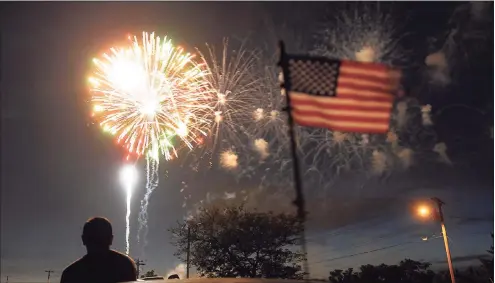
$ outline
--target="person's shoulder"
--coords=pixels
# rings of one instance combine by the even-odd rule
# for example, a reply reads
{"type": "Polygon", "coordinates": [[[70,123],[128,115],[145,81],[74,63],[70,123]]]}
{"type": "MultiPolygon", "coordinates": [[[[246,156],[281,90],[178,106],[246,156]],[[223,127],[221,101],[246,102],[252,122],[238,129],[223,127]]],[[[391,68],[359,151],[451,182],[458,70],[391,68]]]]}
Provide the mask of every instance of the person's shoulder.
{"type": "Polygon", "coordinates": [[[83,258],[79,258],[79,259],[75,261],[69,265],[65,268],[62,274],[65,277],[69,277],[73,274],[78,272],[80,268],[83,263],[83,258]]]}
{"type": "Polygon", "coordinates": [[[128,262],[132,264],[135,264],[134,260],[130,257],[124,254],[114,250],[110,250],[110,252],[114,258],[118,259],[120,261],[124,262],[128,262]]]}
{"type": "Polygon", "coordinates": [[[82,257],[73,262],[69,265],[66,267],[64,271],[71,270],[73,270],[80,266],[83,262],[84,257],[82,257]]]}

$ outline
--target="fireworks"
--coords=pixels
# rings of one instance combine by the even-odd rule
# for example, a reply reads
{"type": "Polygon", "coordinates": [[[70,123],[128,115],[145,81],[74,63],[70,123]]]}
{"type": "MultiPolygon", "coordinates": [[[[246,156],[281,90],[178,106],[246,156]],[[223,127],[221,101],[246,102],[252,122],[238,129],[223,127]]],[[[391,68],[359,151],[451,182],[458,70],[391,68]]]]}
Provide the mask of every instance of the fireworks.
{"type": "MultiPolygon", "coordinates": [[[[353,12],[345,11],[339,14],[330,21],[329,27],[319,31],[319,41],[313,53],[329,57],[355,60],[365,62],[403,63],[404,55],[395,36],[394,23],[390,15],[365,5],[364,9],[356,9],[361,7],[356,7],[353,12]],[[361,13],[356,13],[357,10],[362,10],[361,13]]],[[[368,165],[374,168],[373,152],[379,152],[385,143],[386,138],[379,135],[366,135],[336,132],[325,129],[298,127],[298,143],[304,159],[303,167],[310,171],[315,171],[332,178],[344,171],[361,169],[368,165]]],[[[288,140],[287,133],[286,117],[281,121],[285,126],[278,125],[281,140],[288,140]]],[[[385,169],[383,165],[385,155],[380,155],[380,168],[385,169]]],[[[285,102],[281,99],[279,103],[285,106],[285,102]]],[[[271,84],[279,89],[278,83],[271,84]]],[[[398,143],[397,136],[394,144],[398,143]]]]}
{"type": "Polygon", "coordinates": [[[254,149],[259,153],[260,157],[262,160],[266,159],[269,155],[268,143],[263,139],[256,139],[254,142],[254,149]]]}
{"type": "Polygon", "coordinates": [[[208,111],[209,98],[204,78],[206,74],[201,66],[193,62],[194,56],[173,45],[171,40],[154,36],[145,32],[140,43],[135,36],[129,46],[118,48],[111,48],[110,53],[93,60],[95,68],[93,75],[90,79],[93,109],[93,115],[98,121],[103,130],[117,137],[117,142],[123,144],[130,154],[134,154],[138,156],[148,153],[157,160],[157,154],[163,154],[167,160],[172,157],[171,152],[177,155],[176,146],[172,141],[175,137],[180,140],[188,147],[192,149],[199,136],[206,134],[205,129],[210,122],[205,118],[208,111]]]}
{"type": "Polygon", "coordinates": [[[402,37],[398,35],[398,28],[399,23],[392,18],[392,13],[388,13],[381,10],[379,5],[359,3],[354,7],[342,11],[336,16],[329,19],[327,27],[319,31],[319,43],[316,48],[315,53],[326,56],[342,59],[347,59],[368,62],[381,62],[396,65],[403,65],[407,59],[407,57],[399,42],[402,37]]]}
{"type": "Polygon", "coordinates": [[[238,166],[238,157],[236,153],[235,154],[232,150],[228,150],[223,152],[222,152],[220,156],[220,162],[222,167],[228,170],[232,170],[237,168],[238,166]]]}
{"type": "Polygon", "coordinates": [[[397,154],[398,158],[399,158],[404,169],[407,169],[412,165],[413,161],[413,152],[411,149],[405,148],[404,149],[400,149],[397,154]]]}
{"type": "Polygon", "coordinates": [[[439,156],[439,161],[449,165],[452,165],[452,162],[447,154],[447,147],[445,143],[443,142],[441,142],[434,145],[433,151],[437,153],[439,156]]]}
{"type": "Polygon", "coordinates": [[[422,122],[424,126],[429,126],[433,125],[433,123],[431,119],[431,105],[427,104],[427,105],[421,107],[422,117],[422,122]]]}
{"type": "MultiPolygon", "coordinates": [[[[430,113],[421,111],[421,104],[415,99],[400,97],[394,110],[391,122],[391,131],[386,135],[371,135],[336,132],[324,129],[295,126],[298,151],[301,157],[301,169],[307,174],[311,174],[325,178],[314,184],[310,184],[314,178],[307,178],[304,183],[309,187],[321,188],[323,184],[330,184],[341,172],[366,170],[379,175],[392,170],[409,168],[413,163],[413,157],[422,153],[421,148],[424,141],[431,142],[437,139],[431,125],[430,113]]],[[[408,57],[400,43],[401,37],[398,33],[397,24],[392,17],[392,13],[384,13],[378,9],[374,10],[370,4],[351,12],[345,11],[334,18],[330,28],[322,30],[319,43],[313,53],[330,57],[343,58],[365,62],[379,62],[402,67],[408,64],[408,57]]],[[[256,109],[249,109],[251,124],[248,137],[254,148],[254,155],[258,161],[257,169],[260,173],[265,168],[262,178],[262,183],[269,186],[276,185],[276,179],[281,175],[286,177],[292,174],[290,165],[292,157],[289,150],[287,116],[283,110],[286,105],[285,93],[281,93],[276,61],[270,52],[260,54],[256,70],[257,79],[256,88],[256,109]]],[[[236,149],[237,160],[243,157],[244,153],[236,149]]],[[[238,167],[245,167],[236,163],[238,167]]]]}
{"type": "MultiPolygon", "coordinates": [[[[104,131],[110,133],[129,153],[138,157],[145,155],[147,163],[146,191],[139,216],[138,242],[142,240],[146,246],[147,210],[151,194],[158,186],[159,159],[162,155],[167,160],[179,156],[180,148],[189,148],[192,155],[201,157],[209,156],[209,163],[218,162],[221,167],[237,175],[259,174],[262,186],[291,188],[292,176],[292,157],[290,153],[285,94],[281,92],[276,63],[271,53],[261,54],[240,48],[235,52],[225,40],[219,51],[208,45],[198,58],[173,45],[170,39],[157,37],[153,34],[143,33],[142,39],[132,38],[127,46],[112,48],[109,52],[94,60],[94,69],[90,78],[93,115],[104,131]]],[[[368,170],[377,175],[382,175],[395,167],[408,168],[418,161],[421,153],[418,145],[432,134],[431,107],[409,98],[401,98],[395,107],[391,123],[391,131],[386,135],[372,135],[345,133],[315,128],[295,127],[297,148],[304,177],[305,189],[320,191],[343,171],[368,170]],[[317,172],[321,179],[316,181],[306,176],[317,172]]],[[[335,22],[321,32],[320,43],[312,52],[320,55],[369,62],[379,62],[403,66],[408,57],[401,48],[391,17],[369,9],[363,13],[344,13],[336,17],[335,22]]],[[[427,150],[437,152],[441,161],[450,164],[446,145],[437,141],[436,136],[427,150]]],[[[440,53],[427,59],[427,65],[448,69],[449,58],[440,53]]],[[[225,194],[226,199],[242,197],[239,192],[225,194]]],[[[130,212],[130,193],[127,194],[127,224],[130,212]]],[[[127,253],[128,249],[129,226],[127,226],[127,253]]],[[[296,50],[304,54],[310,50],[296,50]]]]}
{"type": "Polygon", "coordinates": [[[439,38],[431,48],[434,51],[425,58],[425,63],[428,67],[427,72],[429,76],[431,84],[444,87],[456,82],[456,80],[462,77],[464,72],[470,73],[471,60],[486,60],[485,56],[491,56],[491,49],[487,48],[487,42],[491,42],[489,34],[493,34],[492,30],[493,28],[493,6],[487,3],[477,3],[471,2],[461,4],[457,6],[449,20],[448,30],[440,34],[439,38]]]}
{"type": "MultiPolygon", "coordinates": [[[[289,138],[288,133],[287,114],[283,110],[286,105],[286,96],[281,92],[277,69],[274,63],[271,65],[260,66],[257,73],[259,80],[258,89],[256,93],[257,97],[257,107],[251,114],[252,128],[251,132],[254,137],[266,140],[271,148],[274,155],[278,157],[280,153],[288,148],[288,144],[289,138]]],[[[260,62],[260,65],[267,64],[267,62],[260,62]]]]}
{"type": "MultiPolygon", "coordinates": [[[[141,42],[135,37],[131,39],[128,46],[110,49],[110,53],[95,59],[93,75],[89,79],[91,86],[93,113],[103,130],[115,136],[118,143],[125,147],[130,155],[137,157],[146,155],[147,165],[146,192],[141,204],[139,219],[138,242],[141,242],[141,234],[143,230],[143,252],[146,245],[147,225],[147,209],[151,193],[158,185],[159,159],[162,154],[167,160],[178,155],[178,147],[193,148],[207,133],[210,123],[208,115],[211,111],[210,106],[211,98],[206,78],[207,74],[203,66],[194,62],[194,56],[173,45],[170,39],[157,37],[153,33],[149,34],[144,31],[141,42]]],[[[127,213],[126,251],[129,252],[129,235],[130,191],[128,188],[127,213]]]]}
{"type": "Polygon", "coordinates": [[[223,47],[219,57],[216,51],[212,46],[206,45],[207,52],[201,55],[207,75],[203,78],[207,81],[209,91],[212,97],[209,107],[210,111],[209,118],[212,122],[209,131],[211,134],[208,139],[204,141],[203,152],[198,155],[201,155],[206,152],[211,155],[217,155],[226,149],[235,148],[241,148],[246,142],[247,137],[246,126],[250,119],[251,112],[255,109],[255,98],[254,94],[257,82],[252,71],[255,57],[254,52],[249,52],[241,46],[238,51],[233,50],[229,50],[228,40],[224,38],[223,47]]]}

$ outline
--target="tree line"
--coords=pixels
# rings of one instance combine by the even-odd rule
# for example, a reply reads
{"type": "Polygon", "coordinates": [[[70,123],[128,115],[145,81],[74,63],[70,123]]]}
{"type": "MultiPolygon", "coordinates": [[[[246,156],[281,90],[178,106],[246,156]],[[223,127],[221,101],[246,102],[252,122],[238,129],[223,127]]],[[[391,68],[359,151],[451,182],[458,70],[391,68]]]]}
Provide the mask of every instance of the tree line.
{"type": "MultiPolygon", "coordinates": [[[[305,259],[305,255],[299,248],[304,224],[293,214],[275,214],[271,212],[265,213],[254,211],[249,211],[242,206],[235,206],[204,208],[193,218],[178,223],[169,230],[172,236],[172,243],[177,249],[174,255],[185,263],[189,249],[190,265],[196,269],[199,276],[214,278],[224,277],[302,279],[305,275],[301,265],[305,259]]],[[[396,283],[400,282],[409,283],[436,283],[451,282],[447,272],[435,272],[430,269],[431,263],[406,259],[395,265],[364,265],[357,269],[350,268],[346,270],[337,269],[329,272],[328,281],[332,283],[396,283]]],[[[476,283],[480,282],[493,283],[493,245],[487,253],[491,254],[491,259],[480,259],[480,266],[462,272],[456,271],[457,283],[469,282],[476,283]]]]}

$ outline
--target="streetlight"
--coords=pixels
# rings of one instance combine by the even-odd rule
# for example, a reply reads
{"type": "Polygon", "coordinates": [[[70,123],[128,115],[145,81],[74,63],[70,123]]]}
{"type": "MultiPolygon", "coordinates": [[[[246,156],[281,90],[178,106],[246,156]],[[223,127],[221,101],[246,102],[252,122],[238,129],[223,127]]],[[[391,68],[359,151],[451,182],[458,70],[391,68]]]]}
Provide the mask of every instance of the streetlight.
{"type": "Polygon", "coordinates": [[[429,207],[425,205],[422,205],[418,207],[417,212],[420,217],[425,218],[431,215],[431,212],[430,207],[429,207]]]}
{"type": "Polygon", "coordinates": [[[434,219],[439,221],[441,225],[442,233],[443,238],[447,257],[447,260],[449,268],[451,280],[452,283],[455,283],[454,271],[452,263],[451,257],[446,230],[444,222],[444,218],[443,214],[442,207],[445,203],[438,198],[430,198],[437,206],[437,210],[435,212],[430,206],[426,205],[420,205],[417,209],[417,214],[423,218],[427,218],[431,217],[434,219]]]}

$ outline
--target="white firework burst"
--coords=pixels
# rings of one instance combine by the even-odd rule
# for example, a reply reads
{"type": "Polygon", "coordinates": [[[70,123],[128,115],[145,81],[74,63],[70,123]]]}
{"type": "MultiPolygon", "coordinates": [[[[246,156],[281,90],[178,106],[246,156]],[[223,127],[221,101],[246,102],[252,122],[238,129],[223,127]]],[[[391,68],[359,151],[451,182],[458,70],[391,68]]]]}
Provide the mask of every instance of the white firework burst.
{"type": "Polygon", "coordinates": [[[202,140],[202,144],[198,148],[193,154],[196,158],[194,164],[201,159],[206,161],[210,167],[219,160],[214,157],[227,150],[232,150],[237,152],[242,156],[245,154],[241,152],[248,150],[247,145],[250,138],[247,130],[251,122],[251,115],[255,108],[256,102],[254,94],[257,88],[257,78],[254,74],[253,70],[256,57],[256,53],[248,50],[242,44],[237,51],[230,48],[228,40],[224,39],[222,47],[219,52],[212,46],[206,44],[206,52],[200,52],[207,74],[205,77],[208,83],[208,90],[213,94],[209,106],[211,110],[209,119],[213,121],[208,137],[202,140]]]}
{"type": "Polygon", "coordinates": [[[381,4],[364,3],[360,2],[347,9],[342,9],[337,15],[333,14],[318,32],[319,43],[314,51],[317,54],[334,58],[354,60],[368,62],[380,62],[402,66],[407,60],[407,56],[400,44],[401,36],[398,35],[400,24],[393,17],[391,12],[384,11],[381,4]]]}

